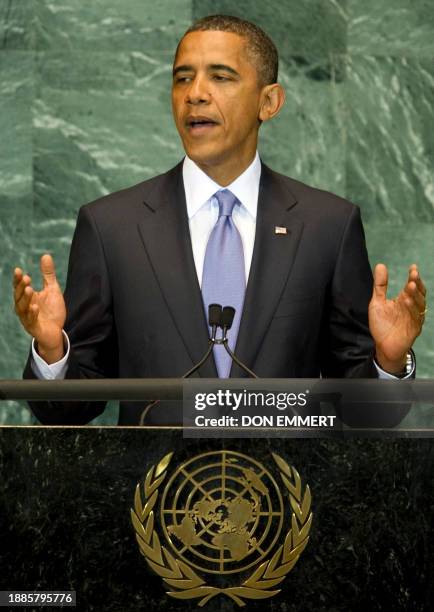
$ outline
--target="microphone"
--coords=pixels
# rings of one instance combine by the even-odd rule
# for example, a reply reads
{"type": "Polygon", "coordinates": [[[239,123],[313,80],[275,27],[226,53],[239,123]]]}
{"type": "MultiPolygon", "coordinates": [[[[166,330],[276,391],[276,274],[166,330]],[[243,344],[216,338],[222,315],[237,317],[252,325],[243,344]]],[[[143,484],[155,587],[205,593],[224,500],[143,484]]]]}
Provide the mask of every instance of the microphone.
{"type": "Polygon", "coordinates": [[[187,378],[201,367],[211,355],[213,348],[215,344],[222,344],[234,362],[244,371],[250,376],[257,379],[259,377],[243,363],[238,358],[229,347],[227,333],[232,325],[236,310],[230,306],[223,307],[218,304],[210,304],[208,311],[208,319],[211,330],[211,338],[209,338],[209,345],[208,349],[200,361],[181,377],[187,378]],[[222,338],[217,340],[216,336],[218,327],[222,329],[222,338]]]}
{"type": "Polygon", "coordinates": [[[222,314],[222,306],[218,304],[209,304],[209,325],[212,329],[211,340],[213,342],[215,341],[216,337],[217,330],[220,325],[222,314]]]}
{"type": "Polygon", "coordinates": [[[223,344],[225,349],[231,357],[234,362],[250,376],[254,378],[258,378],[258,376],[243,363],[236,356],[229,347],[227,333],[231,327],[234,319],[235,313],[235,309],[230,306],[225,306],[222,311],[220,326],[222,327],[223,333],[222,340],[219,342],[223,344]]]}
{"type": "Polygon", "coordinates": [[[220,319],[223,332],[223,340],[226,336],[226,332],[231,328],[235,315],[235,311],[236,312],[234,308],[230,306],[225,306],[222,311],[221,319],[220,319]]]}
{"type": "MultiPolygon", "coordinates": [[[[199,369],[207,360],[210,356],[215,344],[222,344],[231,357],[234,362],[253,378],[258,378],[258,376],[237,358],[228,345],[227,331],[231,328],[235,314],[235,309],[229,306],[223,307],[218,304],[210,304],[208,310],[208,322],[211,329],[211,336],[208,340],[209,346],[206,352],[199,362],[183,375],[181,378],[187,378],[199,369]],[[220,327],[222,330],[222,339],[216,339],[217,331],[220,327]]],[[[155,406],[160,403],[160,400],[154,400],[143,409],[139,423],[142,426],[149,411],[155,406]]]]}

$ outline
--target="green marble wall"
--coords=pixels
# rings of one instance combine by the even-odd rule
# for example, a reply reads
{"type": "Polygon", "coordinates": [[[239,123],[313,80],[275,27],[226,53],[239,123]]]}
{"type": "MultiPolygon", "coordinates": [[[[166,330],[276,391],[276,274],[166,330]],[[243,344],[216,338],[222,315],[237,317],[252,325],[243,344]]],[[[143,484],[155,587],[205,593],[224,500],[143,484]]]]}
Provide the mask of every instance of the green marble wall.
{"type": "MultiPolygon", "coordinates": [[[[0,0],[0,378],[20,377],[29,342],[12,313],[10,282],[13,267],[20,264],[37,278],[39,254],[47,250],[54,254],[63,283],[69,248],[78,206],[99,196],[140,181],[172,166],[183,153],[171,119],[169,98],[171,59],[177,40],[193,18],[220,11],[248,17],[265,28],[276,42],[282,56],[280,77],[287,90],[287,103],[279,118],[262,129],[261,153],[265,161],[277,170],[314,185],[337,192],[361,206],[372,264],[382,261],[390,266],[392,291],[396,292],[405,279],[407,264],[418,261],[429,288],[434,287],[433,232],[434,213],[433,140],[434,60],[434,7],[426,0],[303,0],[272,0],[264,4],[253,0],[159,0],[94,0],[85,3],[78,0],[0,0]]],[[[434,319],[428,317],[423,335],[416,344],[419,376],[434,377],[434,319]]],[[[0,404],[0,423],[30,422],[30,416],[24,404],[0,404]]],[[[111,409],[100,422],[110,422],[115,411],[111,409]]]]}

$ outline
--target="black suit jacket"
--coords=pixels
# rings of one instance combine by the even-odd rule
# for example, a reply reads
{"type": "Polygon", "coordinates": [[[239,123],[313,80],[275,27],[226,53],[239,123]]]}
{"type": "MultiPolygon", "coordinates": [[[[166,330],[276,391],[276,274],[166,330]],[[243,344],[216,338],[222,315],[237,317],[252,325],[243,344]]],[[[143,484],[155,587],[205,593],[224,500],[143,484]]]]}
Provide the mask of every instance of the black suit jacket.
{"type": "MultiPolygon", "coordinates": [[[[118,377],[179,377],[199,361],[207,347],[207,325],[192,252],[182,176],[182,163],[169,172],[122,191],[104,197],[81,208],[71,248],[65,296],[67,307],[66,330],[72,343],[67,378],[118,377]]],[[[344,199],[281,175],[262,164],[255,243],[236,349],[237,356],[261,377],[288,378],[341,377],[377,377],[373,361],[373,341],[368,330],[367,311],[372,288],[372,277],[358,208],[344,199]],[[287,227],[287,234],[275,234],[275,226],[287,227]]],[[[85,424],[103,411],[104,403],[31,402],[32,409],[44,424],[85,424]]],[[[144,406],[139,402],[120,405],[119,424],[137,424],[144,406]]],[[[171,422],[174,418],[155,407],[147,422],[171,422]]],[[[211,358],[197,374],[203,377],[217,377],[215,365],[211,358]]],[[[234,365],[230,377],[243,377],[244,373],[234,365]]],[[[24,376],[34,377],[28,361],[24,376]]]]}

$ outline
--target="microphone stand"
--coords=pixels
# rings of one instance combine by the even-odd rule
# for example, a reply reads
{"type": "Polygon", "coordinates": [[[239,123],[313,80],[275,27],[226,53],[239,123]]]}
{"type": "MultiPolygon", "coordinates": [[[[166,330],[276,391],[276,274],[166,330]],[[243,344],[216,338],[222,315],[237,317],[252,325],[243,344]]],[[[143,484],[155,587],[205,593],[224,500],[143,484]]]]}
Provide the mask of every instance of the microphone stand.
{"type": "Polygon", "coordinates": [[[215,336],[216,330],[213,336],[209,341],[209,347],[207,351],[201,360],[186,373],[180,378],[187,378],[189,377],[195,372],[204,364],[211,354],[212,351],[215,343],[219,342],[215,340],[215,336]]]}
{"type": "MultiPolygon", "coordinates": [[[[225,349],[231,357],[234,362],[250,376],[253,378],[257,379],[258,377],[257,375],[238,359],[236,355],[233,353],[229,347],[228,343],[228,339],[226,335],[225,336],[222,341],[216,341],[220,344],[224,344],[223,345],[225,349]]],[[[224,327],[224,334],[225,332],[226,331],[224,327]]]]}
{"type": "MultiPolygon", "coordinates": [[[[211,336],[208,341],[209,346],[206,352],[199,362],[183,375],[181,378],[188,378],[200,368],[207,360],[210,356],[215,344],[223,345],[225,349],[236,364],[252,378],[258,378],[258,376],[244,364],[239,360],[229,347],[227,333],[232,324],[235,313],[234,308],[227,306],[223,309],[221,305],[215,304],[209,305],[209,324],[211,327],[211,336]],[[222,339],[216,338],[218,328],[222,328],[222,339]]],[[[160,402],[160,400],[155,400],[147,405],[142,412],[139,423],[140,425],[144,425],[145,418],[150,409],[160,402]]]]}
{"type": "Polygon", "coordinates": [[[187,378],[199,369],[206,361],[210,356],[212,352],[213,348],[216,343],[220,343],[217,339],[216,341],[217,330],[221,325],[222,310],[222,306],[218,304],[210,304],[208,311],[208,321],[211,328],[211,338],[209,338],[209,347],[207,351],[200,361],[195,365],[187,372],[181,378],[187,378]]]}

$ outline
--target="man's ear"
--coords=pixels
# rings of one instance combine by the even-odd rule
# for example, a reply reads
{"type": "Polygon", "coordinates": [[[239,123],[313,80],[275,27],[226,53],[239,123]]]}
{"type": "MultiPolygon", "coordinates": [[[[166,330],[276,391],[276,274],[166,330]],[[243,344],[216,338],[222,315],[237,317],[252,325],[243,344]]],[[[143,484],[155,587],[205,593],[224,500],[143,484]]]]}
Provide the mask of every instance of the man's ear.
{"type": "Polygon", "coordinates": [[[269,120],[279,113],[285,101],[285,92],[282,86],[275,82],[274,84],[268,85],[263,88],[261,99],[261,104],[258,117],[261,122],[269,120]]]}

